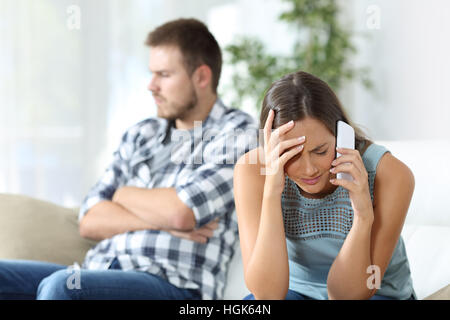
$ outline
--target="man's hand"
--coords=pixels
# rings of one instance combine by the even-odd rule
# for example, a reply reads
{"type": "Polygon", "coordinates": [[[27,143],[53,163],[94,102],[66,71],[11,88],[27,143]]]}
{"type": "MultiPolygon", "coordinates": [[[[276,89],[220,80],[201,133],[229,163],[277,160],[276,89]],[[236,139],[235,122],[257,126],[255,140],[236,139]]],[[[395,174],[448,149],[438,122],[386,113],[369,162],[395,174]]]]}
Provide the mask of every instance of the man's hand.
{"type": "Polygon", "coordinates": [[[212,237],[215,229],[217,229],[218,225],[218,219],[216,219],[200,228],[189,231],[187,231],[165,230],[174,236],[185,239],[200,243],[206,243],[208,239],[212,237]]]}

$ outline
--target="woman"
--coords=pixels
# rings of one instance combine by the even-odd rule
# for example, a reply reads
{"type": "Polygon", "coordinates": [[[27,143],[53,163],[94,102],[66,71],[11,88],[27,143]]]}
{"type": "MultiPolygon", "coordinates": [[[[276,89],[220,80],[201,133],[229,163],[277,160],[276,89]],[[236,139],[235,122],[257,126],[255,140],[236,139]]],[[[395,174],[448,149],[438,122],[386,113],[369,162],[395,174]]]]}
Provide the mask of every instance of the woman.
{"type": "Polygon", "coordinates": [[[286,76],[272,84],[264,98],[260,121],[264,134],[264,145],[250,151],[239,159],[234,172],[234,190],[246,286],[252,292],[248,299],[415,299],[404,243],[400,235],[414,189],[414,177],[408,167],[392,155],[383,147],[370,142],[356,127],[355,150],[347,149],[337,150],[342,156],[336,159],[336,122],[341,120],[351,125],[337,97],[326,83],[306,72],[297,72],[286,76]],[[335,179],[338,172],[350,173],[354,181],[335,179]]]}

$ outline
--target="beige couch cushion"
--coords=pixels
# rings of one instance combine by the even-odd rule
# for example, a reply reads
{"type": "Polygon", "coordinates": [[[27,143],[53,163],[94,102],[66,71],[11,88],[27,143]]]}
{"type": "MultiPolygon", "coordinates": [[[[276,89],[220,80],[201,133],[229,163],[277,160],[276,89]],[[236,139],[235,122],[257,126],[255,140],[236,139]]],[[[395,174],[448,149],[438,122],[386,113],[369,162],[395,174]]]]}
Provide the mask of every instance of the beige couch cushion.
{"type": "Polygon", "coordinates": [[[96,242],[85,239],[80,236],[78,231],[77,210],[62,207],[51,203],[20,195],[0,194],[0,259],[22,259],[44,261],[67,265],[71,265],[76,262],[81,264],[88,249],[92,247],[96,242]]]}
{"type": "Polygon", "coordinates": [[[441,289],[435,293],[423,299],[426,300],[450,300],[450,285],[447,286],[441,289]]]}

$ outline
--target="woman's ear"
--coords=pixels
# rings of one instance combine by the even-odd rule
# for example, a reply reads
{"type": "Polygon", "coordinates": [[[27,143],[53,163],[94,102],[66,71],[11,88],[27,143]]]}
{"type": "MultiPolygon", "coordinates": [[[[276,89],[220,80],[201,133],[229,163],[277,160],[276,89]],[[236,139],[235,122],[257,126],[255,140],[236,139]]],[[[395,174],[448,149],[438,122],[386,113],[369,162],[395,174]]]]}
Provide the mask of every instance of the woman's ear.
{"type": "Polygon", "coordinates": [[[212,76],[212,72],[209,66],[208,66],[204,64],[198,67],[194,73],[193,78],[198,87],[202,88],[206,88],[211,84],[212,76]]]}

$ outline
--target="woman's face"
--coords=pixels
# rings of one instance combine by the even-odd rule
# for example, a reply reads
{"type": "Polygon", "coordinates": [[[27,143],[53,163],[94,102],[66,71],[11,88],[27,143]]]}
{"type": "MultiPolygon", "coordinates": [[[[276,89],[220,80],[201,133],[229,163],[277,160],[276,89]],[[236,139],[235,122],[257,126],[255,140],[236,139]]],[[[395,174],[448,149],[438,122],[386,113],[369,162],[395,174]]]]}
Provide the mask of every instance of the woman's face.
{"type": "Polygon", "coordinates": [[[291,139],[297,137],[305,136],[306,138],[303,151],[298,155],[289,160],[285,166],[285,171],[289,178],[293,180],[304,192],[303,193],[306,197],[319,198],[334,191],[337,188],[328,181],[336,176],[330,173],[331,164],[335,157],[335,136],[327,129],[323,123],[315,119],[308,117],[300,121],[296,121],[294,127],[286,133],[285,139],[291,139]]]}

